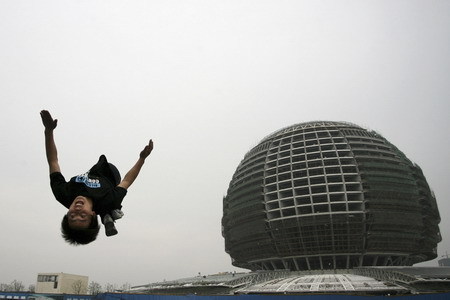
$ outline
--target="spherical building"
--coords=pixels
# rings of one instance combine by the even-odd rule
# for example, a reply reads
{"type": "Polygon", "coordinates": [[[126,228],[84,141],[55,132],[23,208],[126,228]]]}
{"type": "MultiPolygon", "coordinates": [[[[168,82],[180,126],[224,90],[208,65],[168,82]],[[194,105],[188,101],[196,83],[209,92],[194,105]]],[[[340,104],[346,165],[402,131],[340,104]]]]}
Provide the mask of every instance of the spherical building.
{"type": "Polygon", "coordinates": [[[399,150],[379,134],[349,123],[320,121],[297,124],[280,130],[268,136],[246,154],[236,170],[223,201],[222,233],[225,239],[225,247],[235,266],[255,270],[297,270],[340,269],[364,266],[406,266],[435,258],[437,243],[441,240],[438,226],[440,219],[435,199],[419,166],[413,163],[399,150]]]}

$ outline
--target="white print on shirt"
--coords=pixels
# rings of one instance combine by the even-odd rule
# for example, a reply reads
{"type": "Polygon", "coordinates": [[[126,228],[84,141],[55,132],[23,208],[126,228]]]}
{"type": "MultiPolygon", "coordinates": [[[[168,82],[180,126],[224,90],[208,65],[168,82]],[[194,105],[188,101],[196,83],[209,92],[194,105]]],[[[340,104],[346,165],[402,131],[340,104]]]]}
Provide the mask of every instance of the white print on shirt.
{"type": "Polygon", "coordinates": [[[101,187],[100,183],[98,179],[92,179],[88,177],[89,173],[90,172],[86,172],[86,173],[76,176],[75,181],[75,182],[80,183],[84,183],[87,187],[92,188],[99,188],[101,187]]]}

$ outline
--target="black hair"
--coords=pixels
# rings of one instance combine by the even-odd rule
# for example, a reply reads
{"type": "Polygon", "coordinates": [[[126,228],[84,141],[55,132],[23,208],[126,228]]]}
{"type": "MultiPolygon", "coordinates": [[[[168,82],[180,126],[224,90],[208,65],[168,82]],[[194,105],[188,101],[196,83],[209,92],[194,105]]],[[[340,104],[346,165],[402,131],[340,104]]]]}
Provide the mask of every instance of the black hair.
{"type": "Polygon", "coordinates": [[[84,229],[74,229],[69,226],[68,217],[66,213],[62,220],[61,224],[61,228],[62,236],[68,243],[76,246],[79,245],[85,245],[95,240],[99,232],[100,228],[97,217],[96,215],[93,215],[91,221],[88,228],[84,229]]]}

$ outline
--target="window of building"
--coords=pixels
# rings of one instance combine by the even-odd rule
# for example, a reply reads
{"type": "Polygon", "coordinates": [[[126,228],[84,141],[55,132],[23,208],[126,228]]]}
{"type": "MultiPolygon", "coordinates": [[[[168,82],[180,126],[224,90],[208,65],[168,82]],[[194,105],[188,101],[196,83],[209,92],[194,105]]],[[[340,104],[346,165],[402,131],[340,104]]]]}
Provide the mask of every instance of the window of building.
{"type": "Polygon", "coordinates": [[[38,275],[38,282],[57,282],[57,277],[59,276],[55,275],[38,275]]]}

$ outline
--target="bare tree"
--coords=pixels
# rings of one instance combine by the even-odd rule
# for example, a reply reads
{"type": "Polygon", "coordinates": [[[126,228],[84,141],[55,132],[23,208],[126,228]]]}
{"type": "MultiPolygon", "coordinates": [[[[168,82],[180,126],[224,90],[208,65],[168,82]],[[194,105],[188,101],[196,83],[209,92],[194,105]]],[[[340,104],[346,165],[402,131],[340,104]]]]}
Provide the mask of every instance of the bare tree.
{"type": "Polygon", "coordinates": [[[77,280],[75,281],[74,281],[72,285],[72,289],[74,294],[81,294],[83,289],[83,284],[81,280],[77,280]]]}
{"type": "Polygon", "coordinates": [[[124,285],[123,283],[119,289],[123,292],[123,291],[127,291],[131,289],[131,284],[129,283],[124,283],[124,285]]]}
{"type": "Polygon", "coordinates": [[[97,282],[93,281],[91,281],[88,287],[89,294],[94,295],[96,295],[102,292],[102,289],[101,285],[97,282]]]}
{"type": "Polygon", "coordinates": [[[15,292],[19,292],[24,291],[24,287],[25,288],[22,282],[17,280],[13,280],[11,284],[10,285],[11,291],[15,292]]]}
{"type": "Polygon", "coordinates": [[[13,280],[10,284],[0,283],[0,291],[7,292],[21,292],[25,290],[24,286],[21,281],[15,280],[13,280]]]}
{"type": "Polygon", "coordinates": [[[117,288],[116,289],[116,285],[108,283],[105,286],[105,292],[109,293],[110,292],[115,292],[117,288]]]}
{"type": "Polygon", "coordinates": [[[34,284],[30,284],[28,288],[28,292],[35,293],[35,285],[34,284]]]}

